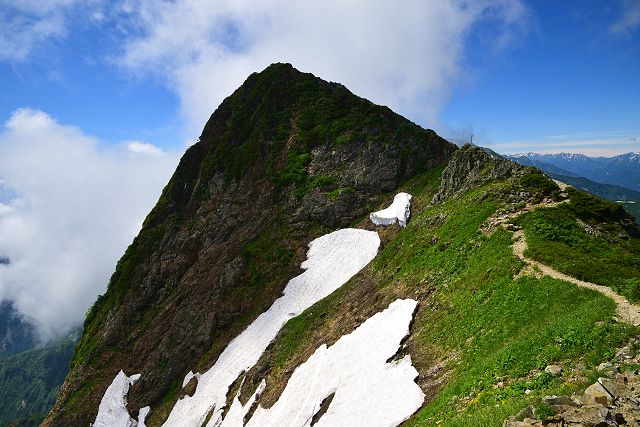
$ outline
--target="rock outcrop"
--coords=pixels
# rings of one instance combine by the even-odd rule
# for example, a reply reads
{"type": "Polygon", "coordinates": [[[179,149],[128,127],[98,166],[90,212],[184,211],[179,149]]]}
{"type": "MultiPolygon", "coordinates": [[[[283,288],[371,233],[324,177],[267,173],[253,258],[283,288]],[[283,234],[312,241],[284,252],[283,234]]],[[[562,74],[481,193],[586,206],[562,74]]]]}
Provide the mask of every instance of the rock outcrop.
{"type": "Polygon", "coordinates": [[[625,347],[618,351],[616,360],[612,363],[606,362],[597,367],[603,376],[586,388],[584,392],[571,397],[565,396],[547,396],[540,401],[550,409],[555,415],[538,420],[529,417],[534,417],[534,408],[527,408],[521,413],[528,417],[521,421],[513,420],[505,421],[503,427],[579,426],[584,427],[629,426],[640,426],[640,369],[632,369],[640,359],[640,354],[634,359],[631,355],[631,347],[625,347]]]}
{"type": "Polygon", "coordinates": [[[467,144],[455,153],[443,173],[439,190],[433,198],[432,203],[438,203],[458,193],[463,193],[470,189],[492,180],[499,180],[516,178],[536,169],[522,166],[476,146],[467,144]]]}

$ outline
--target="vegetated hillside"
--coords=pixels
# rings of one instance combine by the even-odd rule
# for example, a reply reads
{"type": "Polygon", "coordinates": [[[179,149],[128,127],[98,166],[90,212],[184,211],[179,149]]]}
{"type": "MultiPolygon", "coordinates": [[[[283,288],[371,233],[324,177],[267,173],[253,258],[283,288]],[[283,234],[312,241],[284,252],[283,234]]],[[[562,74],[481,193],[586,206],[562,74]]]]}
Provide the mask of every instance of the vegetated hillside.
{"type": "MultiPolygon", "coordinates": [[[[38,338],[34,326],[22,318],[14,307],[13,302],[6,300],[0,301],[0,358],[34,348],[38,343],[38,338]]],[[[9,260],[0,256],[0,265],[3,259],[9,260]]]]}
{"type": "Polygon", "coordinates": [[[523,227],[528,238],[529,248],[527,253],[531,257],[579,279],[600,284],[605,284],[632,302],[640,302],[640,231],[620,205],[602,200],[581,191],[569,187],[568,192],[571,202],[550,208],[527,213],[516,221],[523,227]]]}
{"type": "Polygon", "coordinates": [[[75,342],[73,337],[41,344],[34,326],[19,315],[11,301],[0,301],[0,425],[7,424],[25,426],[38,425],[53,406],[57,392],[67,373],[75,342]]]}
{"type": "Polygon", "coordinates": [[[619,185],[635,191],[640,191],[640,153],[628,153],[611,157],[590,157],[585,155],[565,153],[555,154],[545,154],[527,153],[510,157],[512,159],[521,162],[532,162],[537,166],[544,170],[546,164],[561,169],[550,172],[568,176],[574,174],[601,183],[619,185]],[[562,170],[570,172],[562,172],[562,170]]]}
{"type": "Polygon", "coordinates": [[[572,177],[553,174],[548,174],[553,178],[566,183],[578,189],[580,189],[604,199],[616,202],[623,206],[626,211],[635,217],[636,222],[640,224],[640,192],[631,190],[627,188],[615,185],[598,183],[582,177],[572,177]]]}
{"type": "MultiPolygon", "coordinates": [[[[598,264],[603,271],[585,278],[632,296],[636,285],[627,279],[636,272],[626,261],[640,255],[636,226],[620,207],[572,190],[563,190],[535,168],[524,167],[469,145],[458,150],[430,131],[424,130],[389,111],[352,95],[343,87],[278,64],[250,77],[211,117],[199,142],[185,156],[136,240],[121,259],[106,292],[88,314],[83,335],[56,404],[44,425],[84,425],[95,420],[101,398],[114,378],[130,383],[117,372],[142,375],[129,391],[125,413],[126,422],[147,404],[152,408],[145,425],[160,426],[172,413],[174,425],[194,425],[226,417],[248,421],[281,403],[290,382],[306,362],[316,361],[372,323],[366,323],[400,302],[416,307],[406,338],[382,368],[419,372],[410,397],[425,399],[413,415],[404,413],[406,425],[496,426],[532,404],[541,418],[552,410],[540,400],[546,394],[566,394],[583,389],[598,376],[597,367],[638,332],[614,301],[600,292],[546,275],[532,265],[531,256],[547,262],[537,243],[570,235],[564,251],[579,250],[589,235],[606,242],[606,256],[619,257],[617,265],[598,264]],[[175,419],[175,404],[199,395],[201,381],[228,343],[271,306],[289,280],[299,275],[309,241],[345,226],[376,231],[382,243],[372,261],[336,291],[287,321],[256,363],[232,382],[224,404],[208,408],[206,398],[196,404],[206,410],[203,418],[181,410],[175,419]],[[367,214],[390,205],[398,190],[413,195],[410,220],[406,228],[373,226],[367,214]],[[546,212],[561,212],[563,223],[545,217],[546,212]],[[525,257],[519,253],[524,239],[532,244],[525,257]]],[[[340,387],[314,402],[312,424],[335,415],[334,400],[342,403],[340,387]]],[[[577,262],[594,262],[604,254],[601,249],[561,255],[577,262]]],[[[306,377],[327,383],[329,368],[306,377]]],[[[372,371],[356,371],[349,377],[369,376],[372,371]]],[[[552,265],[574,275],[563,262],[552,265]]],[[[637,306],[630,305],[633,316],[640,316],[637,306]]],[[[367,406],[355,401],[354,412],[367,406]]]]}
{"type": "Polygon", "coordinates": [[[524,165],[537,167],[553,178],[566,183],[574,187],[588,192],[606,200],[615,201],[619,203],[631,214],[635,217],[636,222],[640,223],[640,192],[619,185],[607,184],[593,181],[584,177],[579,176],[549,163],[542,162],[535,157],[530,158],[525,155],[521,156],[505,156],[509,159],[524,165]]]}
{"type": "MultiPolygon", "coordinates": [[[[330,345],[398,298],[415,298],[419,303],[410,335],[395,361],[408,354],[419,373],[417,381],[426,395],[425,405],[404,425],[483,426],[500,426],[506,418],[532,404],[540,414],[551,414],[540,398],[552,394],[571,394],[593,382],[598,364],[613,357],[616,349],[637,332],[636,328],[615,319],[615,305],[612,300],[596,292],[545,276],[528,275],[523,262],[513,254],[511,231],[519,228],[509,224],[533,206],[539,206],[530,215],[567,200],[575,220],[584,207],[582,200],[573,199],[540,173],[488,155],[480,149],[468,146],[455,153],[440,180],[437,174],[426,174],[404,184],[401,189],[414,195],[411,220],[406,228],[380,230],[384,248],[363,271],[339,290],[287,323],[271,346],[245,380],[242,392],[251,393],[264,376],[267,386],[260,398],[260,404],[268,407],[275,402],[295,370],[322,344],[330,345]],[[562,376],[544,371],[548,365],[560,365],[564,372],[562,376]],[[495,225],[505,218],[513,218],[503,228],[495,225]]],[[[606,214],[610,204],[594,199],[592,208],[606,217],[603,234],[612,239],[609,251],[640,255],[635,227],[628,217],[606,214]]],[[[617,266],[604,267],[610,277],[617,277],[617,266]]],[[[601,254],[587,253],[579,256],[592,261],[601,254]]],[[[367,227],[367,219],[358,224],[367,227]]]]}
{"type": "Polygon", "coordinates": [[[308,242],[322,234],[358,221],[407,180],[423,172],[444,166],[456,146],[385,108],[353,95],[343,85],[328,83],[285,64],[276,64],[251,77],[217,108],[205,127],[199,142],[187,151],[153,211],[148,216],[141,231],[117,265],[106,293],[100,297],[88,314],[72,366],[45,425],[86,425],[94,420],[103,394],[119,370],[143,374],[128,395],[129,408],[153,407],[148,424],[160,425],[182,392],[182,380],[189,370],[203,370],[211,366],[228,342],[274,302],[289,279],[299,273],[308,242]]]}
{"type": "Polygon", "coordinates": [[[23,426],[35,426],[40,424],[55,402],[57,393],[68,371],[68,365],[74,350],[76,337],[74,334],[66,339],[38,348],[7,356],[0,357],[0,425],[23,426]]]}

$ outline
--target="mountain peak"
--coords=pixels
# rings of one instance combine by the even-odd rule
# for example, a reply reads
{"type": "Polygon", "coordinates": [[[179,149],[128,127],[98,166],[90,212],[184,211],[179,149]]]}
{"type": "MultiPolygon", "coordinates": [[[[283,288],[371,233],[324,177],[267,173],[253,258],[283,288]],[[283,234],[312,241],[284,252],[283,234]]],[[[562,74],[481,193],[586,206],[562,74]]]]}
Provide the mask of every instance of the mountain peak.
{"type": "MultiPolygon", "coordinates": [[[[370,206],[379,204],[405,181],[422,173],[444,165],[457,148],[431,131],[422,128],[388,109],[356,96],[340,84],[328,82],[285,64],[274,64],[259,73],[252,74],[232,95],[225,99],[208,120],[199,142],[188,149],[140,232],[117,265],[106,292],[89,311],[68,378],[45,425],[86,425],[95,420],[100,399],[118,371],[143,374],[127,396],[130,407],[159,406],[170,388],[182,383],[186,373],[197,363],[211,364],[233,337],[273,303],[299,269],[310,240],[337,228],[348,227],[368,216],[370,206]]],[[[152,411],[151,417],[160,417],[160,411],[152,411]]]]}

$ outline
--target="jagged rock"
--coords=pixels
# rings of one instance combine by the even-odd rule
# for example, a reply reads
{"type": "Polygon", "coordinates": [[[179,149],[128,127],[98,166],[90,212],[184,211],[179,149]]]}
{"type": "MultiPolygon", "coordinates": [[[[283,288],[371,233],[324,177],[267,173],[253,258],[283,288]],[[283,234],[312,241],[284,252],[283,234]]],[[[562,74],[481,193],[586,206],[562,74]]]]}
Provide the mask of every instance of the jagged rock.
{"type": "Polygon", "coordinates": [[[561,366],[557,365],[549,365],[545,368],[545,372],[555,376],[559,376],[562,374],[563,370],[563,369],[561,366]]]}
{"type": "MultiPolygon", "coordinates": [[[[546,425],[581,426],[601,426],[620,425],[640,427],[640,373],[635,371],[617,375],[613,378],[599,378],[597,382],[586,389],[579,402],[565,396],[548,396],[542,399],[542,403],[548,405],[556,415],[551,418],[541,421],[546,425]],[[561,424],[557,424],[559,419],[561,424]]],[[[599,366],[601,371],[618,367],[610,363],[604,363],[599,366]]],[[[521,424],[513,424],[513,426],[532,426],[537,424],[530,423],[521,424]]],[[[521,414],[526,417],[530,414],[521,414]]]]}
{"type": "Polygon", "coordinates": [[[567,406],[578,406],[577,402],[567,396],[557,396],[547,396],[542,399],[543,403],[549,406],[560,406],[558,405],[567,406]]]}
{"type": "Polygon", "coordinates": [[[603,386],[606,391],[612,396],[617,399],[629,396],[631,390],[630,390],[628,386],[622,383],[613,381],[609,379],[605,378],[599,378],[598,383],[603,386]]]}
{"type": "Polygon", "coordinates": [[[603,427],[616,425],[610,412],[607,408],[601,405],[590,405],[577,409],[575,409],[570,412],[563,415],[564,424],[570,426],[599,427],[603,427]]]}
{"type": "Polygon", "coordinates": [[[633,357],[631,348],[627,346],[625,346],[617,352],[615,358],[619,360],[625,360],[632,359],[633,357]]]}
{"type": "Polygon", "coordinates": [[[598,371],[604,371],[608,370],[613,367],[612,363],[610,362],[604,362],[600,364],[599,364],[597,368],[598,371]]]}
{"type": "Polygon", "coordinates": [[[527,406],[518,412],[518,413],[515,417],[516,420],[523,420],[527,418],[531,418],[530,419],[534,417],[534,408],[531,406],[527,406]]]}
{"type": "Polygon", "coordinates": [[[198,384],[198,380],[196,376],[193,376],[184,387],[183,391],[186,396],[193,396],[196,390],[198,384]]]}
{"type": "Polygon", "coordinates": [[[457,193],[462,193],[471,188],[494,179],[505,179],[520,176],[535,169],[526,167],[500,157],[491,155],[481,148],[471,145],[465,145],[463,148],[455,152],[447,166],[443,172],[441,183],[438,191],[432,200],[432,203],[438,203],[451,196],[457,193]]]}
{"type": "Polygon", "coordinates": [[[503,423],[503,427],[534,427],[541,426],[543,425],[541,421],[539,421],[529,418],[527,418],[522,421],[506,421],[503,423]]]}
{"type": "Polygon", "coordinates": [[[594,404],[608,406],[613,403],[613,396],[599,383],[594,383],[586,389],[581,399],[582,403],[586,405],[592,405],[594,404]]]}

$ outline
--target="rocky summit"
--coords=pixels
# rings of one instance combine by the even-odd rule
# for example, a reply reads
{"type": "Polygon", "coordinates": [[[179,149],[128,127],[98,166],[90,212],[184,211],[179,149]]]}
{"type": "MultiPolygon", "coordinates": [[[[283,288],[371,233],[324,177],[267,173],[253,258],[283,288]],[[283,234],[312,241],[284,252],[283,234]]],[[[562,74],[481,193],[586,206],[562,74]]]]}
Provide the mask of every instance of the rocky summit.
{"type": "Polygon", "coordinates": [[[623,208],[551,179],[534,167],[522,166],[475,146],[458,147],[389,110],[354,95],[342,85],[324,81],[285,64],[276,64],[250,76],[210,117],[198,142],[188,149],[138,235],[118,263],[106,291],[88,312],[69,372],[44,426],[144,426],[383,425],[500,426],[504,423],[565,423],[579,411],[601,414],[606,422],[631,422],[635,404],[633,369],[608,376],[597,369],[616,360],[615,350],[635,341],[640,317],[640,230],[623,208]]]}
{"type": "Polygon", "coordinates": [[[204,128],[198,143],[188,149],[154,209],[148,216],[141,231],[118,264],[107,289],[88,314],[69,375],[61,390],[58,403],[45,423],[49,425],[87,425],[94,420],[103,393],[119,370],[143,374],[128,396],[131,405],[157,405],[177,398],[184,374],[199,363],[205,365],[214,361],[230,340],[273,303],[281,293],[286,282],[298,272],[308,242],[327,231],[353,224],[408,178],[446,163],[455,147],[429,130],[423,129],[389,110],[356,96],[340,84],[324,82],[310,74],[301,73],[288,64],[275,64],[258,74],[254,74],[215,111],[204,128]]]}

